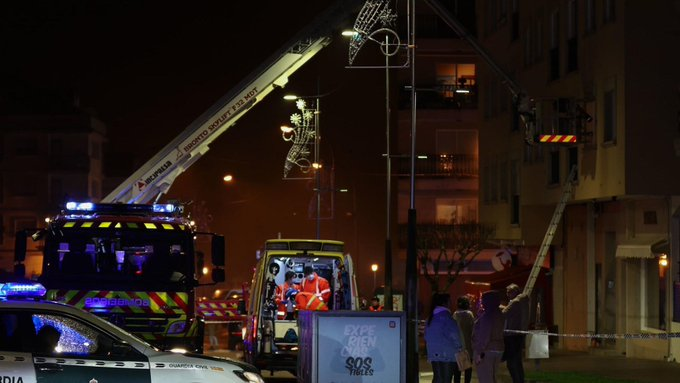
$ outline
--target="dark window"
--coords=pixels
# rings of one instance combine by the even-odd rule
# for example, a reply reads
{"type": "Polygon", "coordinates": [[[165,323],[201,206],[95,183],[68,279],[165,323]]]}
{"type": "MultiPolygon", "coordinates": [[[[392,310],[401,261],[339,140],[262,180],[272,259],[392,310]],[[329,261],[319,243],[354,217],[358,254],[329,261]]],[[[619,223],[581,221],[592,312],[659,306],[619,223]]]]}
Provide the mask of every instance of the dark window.
{"type": "Polygon", "coordinates": [[[519,190],[519,186],[520,182],[519,177],[519,161],[513,159],[510,164],[510,182],[511,208],[510,206],[511,212],[510,223],[513,225],[518,225],[520,222],[520,208],[519,203],[520,199],[519,190]]]}
{"type": "Polygon", "coordinates": [[[616,0],[603,0],[603,20],[606,24],[607,23],[615,21],[615,16],[616,0]]]}
{"type": "Polygon", "coordinates": [[[578,148],[576,147],[572,147],[568,149],[568,171],[570,172],[572,168],[576,167],[576,171],[575,178],[573,179],[578,179],[578,148]]]}
{"type": "Polygon", "coordinates": [[[25,177],[17,179],[9,185],[10,189],[11,195],[15,197],[32,197],[36,195],[36,180],[32,178],[25,177]]]}
{"type": "Polygon", "coordinates": [[[38,154],[38,144],[37,139],[29,137],[18,137],[15,141],[15,155],[20,156],[32,156],[38,154]]]}
{"type": "Polygon", "coordinates": [[[510,224],[515,225],[519,225],[520,221],[520,196],[518,195],[512,195],[511,206],[511,211],[510,224]]]}
{"type": "Polygon", "coordinates": [[[14,223],[14,233],[24,230],[29,229],[35,229],[36,227],[36,218],[34,217],[16,217],[13,219],[14,223]]]}
{"type": "Polygon", "coordinates": [[[643,223],[647,225],[654,225],[658,224],[656,211],[651,210],[653,211],[644,211],[643,214],[643,223]]]}
{"type": "Polygon", "coordinates": [[[511,41],[516,41],[519,37],[519,0],[512,0],[511,23],[512,23],[511,28],[511,41]]]}
{"type": "Polygon", "coordinates": [[[51,178],[50,181],[50,191],[49,189],[50,202],[55,203],[61,203],[66,201],[63,201],[64,196],[63,187],[63,182],[61,178],[51,178]]]}
{"type": "Polygon", "coordinates": [[[555,150],[550,153],[550,167],[548,183],[549,185],[560,184],[560,152],[557,150],[555,150]]]}
{"type": "Polygon", "coordinates": [[[559,56],[559,23],[559,11],[555,10],[551,16],[551,29],[550,40],[549,63],[549,79],[552,80],[558,79],[560,75],[559,56]]]}
{"type": "Polygon", "coordinates": [[[604,104],[603,141],[606,143],[616,143],[616,95],[615,90],[610,90],[605,92],[604,97],[604,104]]]}
{"type": "Polygon", "coordinates": [[[50,140],[50,154],[55,155],[61,155],[63,152],[63,143],[62,139],[58,137],[55,137],[50,140]]]}
{"type": "Polygon", "coordinates": [[[504,161],[500,163],[499,176],[499,184],[500,189],[499,194],[499,200],[502,202],[508,202],[508,163],[504,161]]]}
{"type": "Polygon", "coordinates": [[[585,30],[589,33],[594,31],[596,27],[595,6],[595,0],[586,0],[585,7],[585,30]]]}
{"type": "Polygon", "coordinates": [[[577,5],[575,0],[571,0],[568,5],[567,47],[567,71],[570,72],[578,69],[578,18],[577,5]]]}

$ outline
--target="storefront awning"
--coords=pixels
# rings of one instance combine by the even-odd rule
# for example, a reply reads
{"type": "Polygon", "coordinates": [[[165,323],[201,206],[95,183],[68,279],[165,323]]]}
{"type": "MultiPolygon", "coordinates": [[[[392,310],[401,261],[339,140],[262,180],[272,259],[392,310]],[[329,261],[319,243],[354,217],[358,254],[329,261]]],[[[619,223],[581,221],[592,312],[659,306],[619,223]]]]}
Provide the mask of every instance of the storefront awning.
{"type": "Polygon", "coordinates": [[[657,250],[655,250],[667,240],[663,237],[655,236],[639,236],[635,238],[627,239],[617,246],[615,257],[618,258],[629,258],[648,259],[652,259],[656,257],[657,250]]]}

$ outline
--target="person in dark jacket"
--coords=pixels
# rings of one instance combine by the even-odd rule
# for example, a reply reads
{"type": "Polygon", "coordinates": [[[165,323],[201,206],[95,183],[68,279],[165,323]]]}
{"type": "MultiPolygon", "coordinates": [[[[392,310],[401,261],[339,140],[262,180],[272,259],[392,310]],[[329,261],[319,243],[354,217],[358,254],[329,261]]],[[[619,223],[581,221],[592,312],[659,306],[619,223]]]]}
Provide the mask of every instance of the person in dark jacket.
{"type": "Polygon", "coordinates": [[[504,349],[504,325],[505,319],[500,307],[501,300],[499,291],[491,290],[482,294],[481,301],[483,311],[475,322],[472,335],[473,351],[474,356],[473,358],[477,373],[479,383],[496,383],[496,375],[502,356],[504,349]]]}
{"type": "MultiPolygon", "coordinates": [[[[464,347],[471,359],[473,354],[472,349],[472,332],[475,319],[474,315],[470,309],[470,298],[464,295],[457,298],[457,309],[454,313],[453,316],[460,328],[464,347]]],[[[472,366],[464,371],[465,383],[470,383],[472,376],[472,366]]],[[[457,367],[454,371],[454,383],[461,383],[461,372],[457,367]]]]}
{"type": "MultiPolygon", "coordinates": [[[[501,310],[505,316],[505,330],[528,331],[530,305],[528,296],[520,291],[520,287],[514,283],[506,286],[506,294],[509,301],[507,306],[501,306],[501,310]]],[[[513,383],[524,383],[523,355],[525,344],[525,333],[509,333],[505,332],[505,348],[504,357],[509,372],[512,378],[513,383]]]]}
{"type": "Polygon", "coordinates": [[[455,354],[463,349],[463,344],[460,334],[460,330],[449,309],[450,302],[450,298],[449,294],[441,293],[434,293],[432,300],[431,311],[426,323],[424,339],[426,344],[428,361],[432,364],[433,372],[433,383],[450,383],[452,379],[454,370],[456,366],[455,354]]]}

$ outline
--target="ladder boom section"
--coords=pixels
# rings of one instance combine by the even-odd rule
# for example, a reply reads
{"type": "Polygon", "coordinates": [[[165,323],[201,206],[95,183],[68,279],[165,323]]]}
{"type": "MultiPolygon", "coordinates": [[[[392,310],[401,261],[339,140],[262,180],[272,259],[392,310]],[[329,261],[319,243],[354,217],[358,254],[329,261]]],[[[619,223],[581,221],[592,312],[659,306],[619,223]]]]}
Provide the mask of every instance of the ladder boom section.
{"type": "Polygon", "coordinates": [[[466,41],[500,79],[512,95],[515,109],[524,126],[525,132],[525,141],[530,144],[534,144],[534,140],[533,136],[535,128],[535,111],[531,101],[527,96],[526,92],[522,88],[498,63],[457,18],[438,0],[424,0],[441,19],[461,38],[466,41]]]}
{"type": "Polygon", "coordinates": [[[523,92],[520,87],[497,63],[486,50],[457,18],[438,0],[424,0],[437,15],[442,18],[447,25],[473,48],[476,52],[503,81],[515,99],[523,97],[523,92]]]}
{"type": "Polygon", "coordinates": [[[104,198],[101,202],[146,203],[166,193],[176,178],[208,151],[210,143],[230,127],[251,108],[277,87],[285,87],[289,77],[331,42],[331,33],[364,1],[354,0],[338,0],[311,24],[292,39],[210,108],[195,120],[181,133],[104,198]]]}
{"type": "Polygon", "coordinates": [[[574,185],[576,174],[576,166],[573,166],[570,171],[565,183],[560,201],[556,207],[549,225],[538,252],[536,259],[526,283],[523,292],[528,295],[530,295],[536,281],[541,270],[544,261],[554,236],[563,214],[565,208],[568,201],[571,197],[574,185]]]}

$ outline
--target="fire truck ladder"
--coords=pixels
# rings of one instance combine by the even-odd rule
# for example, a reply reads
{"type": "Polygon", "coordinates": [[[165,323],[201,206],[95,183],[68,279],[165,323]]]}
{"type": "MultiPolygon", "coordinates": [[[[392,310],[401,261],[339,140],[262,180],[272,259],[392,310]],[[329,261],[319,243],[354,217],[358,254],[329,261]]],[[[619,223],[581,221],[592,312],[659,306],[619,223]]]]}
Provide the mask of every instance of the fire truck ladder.
{"type": "Polygon", "coordinates": [[[574,187],[574,182],[576,174],[576,166],[573,166],[565,182],[561,199],[556,207],[550,223],[547,230],[533,266],[524,288],[523,293],[530,295],[540,272],[546,255],[552,242],[555,233],[560,221],[567,202],[570,198],[574,187]]]}

